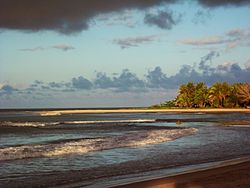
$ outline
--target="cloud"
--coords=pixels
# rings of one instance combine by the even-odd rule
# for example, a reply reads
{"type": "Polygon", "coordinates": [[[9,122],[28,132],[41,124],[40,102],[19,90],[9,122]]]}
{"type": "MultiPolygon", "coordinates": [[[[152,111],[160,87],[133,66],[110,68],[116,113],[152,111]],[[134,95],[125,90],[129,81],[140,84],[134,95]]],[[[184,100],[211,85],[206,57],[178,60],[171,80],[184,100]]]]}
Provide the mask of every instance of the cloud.
{"type": "Polygon", "coordinates": [[[145,89],[145,85],[144,81],[138,78],[136,74],[132,73],[127,69],[124,69],[120,74],[116,74],[118,75],[111,78],[104,73],[97,73],[96,77],[94,81],[95,88],[106,89],[112,89],[120,92],[137,90],[137,91],[145,89]]]}
{"type": "Polygon", "coordinates": [[[204,75],[206,75],[214,71],[214,68],[211,67],[212,60],[216,57],[219,57],[220,56],[219,52],[214,51],[210,51],[208,54],[201,58],[201,60],[199,64],[199,69],[202,71],[204,75]]]}
{"type": "Polygon", "coordinates": [[[230,83],[243,82],[250,82],[250,66],[249,61],[246,62],[245,67],[242,68],[237,62],[224,62],[216,66],[213,66],[213,62],[220,54],[216,51],[211,51],[202,57],[201,57],[198,64],[190,65],[183,65],[175,75],[168,75],[158,66],[151,70],[148,70],[144,77],[140,78],[134,73],[127,69],[125,69],[119,73],[111,74],[111,76],[104,72],[98,72],[94,78],[90,80],[82,76],[72,78],[71,80],[58,82],[53,81],[49,82],[44,82],[37,79],[28,86],[29,87],[17,89],[8,84],[1,84],[0,89],[0,103],[2,104],[9,99],[19,99],[26,100],[31,99],[37,101],[53,97],[55,98],[59,95],[72,95],[84,93],[86,95],[92,96],[97,92],[108,92],[112,95],[119,95],[119,93],[130,94],[132,95],[141,93],[141,95],[159,91],[161,92],[170,90],[175,90],[182,84],[189,82],[204,82],[208,85],[211,85],[219,81],[225,81],[230,83]]]}
{"type": "Polygon", "coordinates": [[[219,56],[219,53],[215,51],[212,51],[202,57],[198,65],[198,67],[194,65],[193,66],[187,65],[183,65],[180,69],[175,75],[169,76],[162,72],[161,68],[157,67],[153,70],[148,72],[145,83],[147,88],[154,88],[173,89],[179,87],[179,85],[184,84],[188,82],[204,82],[209,85],[211,85],[217,82],[225,81],[230,83],[243,82],[250,82],[250,69],[246,67],[245,69],[241,68],[238,63],[232,62],[228,62],[221,65],[215,66],[217,67],[212,66],[213,59],[219,56]]]}
{"type": "Polygon", "coordinates": [[[94,85],[98,88],[105,89],[109,88],[113,88],[115,84],[113,82],[112,78],[110,78],[110,77],[105,74],[107,73],[98,72],[94,81],[94,85]]]}
{"type": "Polygon", "coordinates": [[[48,84],[50,88],[61,88],[65,85],[61,83],[51,82],[48,84]]]}
{"type": "Polygon", "coordinates": [[[224,6],[237,6],[248,5],[250,4],[250,0],[197,0],[200,4],[206,7],[211,7],[211,8],[215,7],[224,6]]]}
{"type": "Polygon", "coordinates": [[[38,47],[30,48],[18,49],[21,51],[34,52],[46,50],[53,49],[61,50],[65,52],[69,50],[73,50],[76,48],[70,45],[64,44],[60,44],[58,45],[54,45],[50,47],[38,47]]]}
{"type": "Polygon", "coordinates": [[[89,27],[89,22],[96,16],[102,14],[116,12],[127,9],[143,9],[158,5],[164,2],[166,3],[173,2],[173,0],[122,0],[124,1],[107,0],[104,2],[99,0],[85,1],[79,0],[75,0],[70,2],[67,0],[45,0],[41,1],[29,0],[22,0],[21,2],[18,0],[10,0],[12,1],[0,0],[0,10],[1,14],[0,19],[0,28],[5,29],[10,29],[27,31],[31,31],[52,30],[61,33],[66,34],[70,34],[79,32],[89,27]]]}
{"type": "Polygon", "coordinates": [[[36,47],[34,48],[29,48],[19,49],[21,51],[36,52],[37,51],[42,51],[45,49],[42,47],[36,47]]]}
{"type": "Polygon", "coordinates": [[[181,15],[175,16],[172,11],[166,10],[164,11],[159,11],[156,13],[147,13],[144,18],[144,23],[149,25],[153,25],[158,27],[162,29],[166,29],[169,30],[180,21],[181,17],[181,15]]]}
{"type": "Polygon", "coordinates": [[[59,44],[61,45],[56,45],[52,46],[52,48],[64,51],[72,50],[75,49],[73,46],[64,44],[59,44]]]}
{"type": "Polygon", "coordinates": [[[218,36],[212,36],[210,37],[199,38],[197,39],[191,38],[178,41],[183,44],[197,46],[212,45],[218,44],[222,44],[226,42],[223,38],[224,37],[218,36]]]}
{"type": "MultiPolygon", "coordinates": [[[[89,1],[77,0],[72,1],[64,0],[44,0],[40,1],[36,0],[0,0],[0,29],[6,29],[19,30],[33,32],[48,30],[55,31],[64,34],[71,34],[80,32],[80,31],[88,29],[91,21],[98,15],[122,11],[122,10],[135,9],[145,9],[163,4],[163,3],[167,4],[179,2],[185,2],[180,0],[124,0],[120,1],[114,0],[104,0],[106,1],[94,0],[89,1]]],[[[197,0],[197,2],[205,7],[213,8],[214,7],[232,5],[230,6],[250,5],[250,0],[217,0],[219,1],[211,0],[197,0]]],[[[169,24],[162,22],[158,16],[149,22],[156,23],[162,27],[167,28],[169,24]]],[[[166,13],[162,15],[169,19],[168,23],[173,23],[166,13]]]]}
{"type": "Polygon", "coordinates": [[[237,28],[230,30],[226,32],[226,36],[230,39],[227,44],[226,46],[228,50],[229,49],[235,48],[239,46],[249,46],[250,44],[250,30],[244,29],[246,30],[242,29],[237,28]]]}
{"type": "Polygon", "coordinates": [[[236,28],[225,32],[224,35],[218,36],[211,36],[200,38],[191,38],[179,40],[178,42],[182,44],[196,46],[202,47],[200,46],[222,45],[223,44],[224,45],[226,50],[229,50],[237,47],[244,46],[250,46],[250,30],[248,29],[242,29],[236,28]]]}
{"type": "Polygon", "coordinates": [[[72,87],[78,89],[83,89],[87,90],[91,89],[93,84],[92,83],[92,82],[85,78],[81,76],[77,77],[79,78],[72,78],[72,87]]]}
{"type": "Polygon", "coordinates": [[[211,10],[203,10],[202,9],[198,10],[195,14],[193,20],[192,18],[192,22],[195,24],[203,23],[201,24],[203,24],[209,19],[212,17],[210,11],[211,10]]]}
{"type": "Polygon", "coordinates": [[[129,10],[126,10],[119,12],[119,14],[117,13],[111,13],[98,15],[95,20],[99,21],[103,23],[107,26],[122,25],[130,28],[134,28],[136,26],[137,22],[134,17],[135,11],[129,10]]]}
{"type": "Polygon", "coordinates": [[[3,84],[0,90],[0,96],[5,95],[11,95],[13,92],[18,91],[18,90],[13,87],[12,86],[8,84],[4,84],[4,86],[3,84]]]}
{"type": "Polygon", "coordinates": [[[248,69],[250,69],[250,59],[245,63],[245,67],[248,69]]]}
{"type": "Polygon", "coordinates": [[[113,43],[118,45],[123,49],[125,49],[131,47],[137,47],[141,44],[148,44],[153,42],[154,41],[159,40],[159,38],[163,35],[150,35],[146,36],[139,36],[135,37],[119,38],[113,39],[113,43]]]}
{"type": "Polygon", "coordinates": [[[154,70],[149,70],[146,76],[147,82],[147,86],[151,88],[166,88],[168,83],[168,79],[166,75],[166,74],[163,73],[161,67],[156,66],[154,70]]]}
{"type": "Polygon", "coordinates": [[[244,36],[245,32],[241,29],[237,28],[233,29],[232,29],[226,32],[226,35],[230,37],[238,38],[242,38],[240,37],[244,36]]]}
{"type": "Polygon", "coordinates": [[[115,88],[116,88],[120,91],[128,91],[132,89],[133,90],[140,89],[144,88],[144,82],[137,77],[136,74],[132,73],[127,69],[124,69],[121,74],[117,77],[114,77],[113,80],[113,84],[115,88]]]}

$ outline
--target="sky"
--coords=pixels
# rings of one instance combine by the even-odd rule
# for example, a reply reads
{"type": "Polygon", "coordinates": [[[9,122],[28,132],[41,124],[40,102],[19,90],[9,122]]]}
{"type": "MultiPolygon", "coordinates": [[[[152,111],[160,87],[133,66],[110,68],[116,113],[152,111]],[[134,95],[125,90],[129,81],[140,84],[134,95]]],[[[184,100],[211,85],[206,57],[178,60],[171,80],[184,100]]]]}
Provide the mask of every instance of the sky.
{"type": "Polygon", "coordinates": [[[190,81],[197,82],[204,82],[209,86],[216,82],[250,82],[250,0],[195,0],[191,1],[177,0],[93,0],[89,1],[75,0],[0,0],[0,108],[70,108],[125,107],[147,106],[175,98],[179,86],[190,81]]]}

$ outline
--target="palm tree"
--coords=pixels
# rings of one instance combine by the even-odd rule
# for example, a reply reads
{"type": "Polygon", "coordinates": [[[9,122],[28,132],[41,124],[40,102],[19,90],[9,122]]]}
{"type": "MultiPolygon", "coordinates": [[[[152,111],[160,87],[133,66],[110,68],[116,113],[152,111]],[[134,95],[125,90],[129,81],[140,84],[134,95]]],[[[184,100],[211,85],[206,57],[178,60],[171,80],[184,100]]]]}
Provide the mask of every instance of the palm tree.
{"type": "Polygon", "coordinates": [[[245,83],[243,84],[239,84],[237,94],[238,99],[240,104],[246,107],[249,106],[250,106],[250,83],[245,83]]]}
{"type": "Polygon", "coordinates": [[[234,83],[236,84],[232,84],[230,87],[229,95],[226,99],[225,102],[224,106],[225,104],[225,107],[237,107],[239,106],[237,92],[238,94],[238,89],[240,84],[238,83],[234,83]]]}
{"type": "Polygon", "coordinates": [[[205,107],[208,102],[208,90],[206,85],[202,82],[198,83],[197,83],[195,87],[194,102],[194,104],[198,107],[205,107]]]}
{"type": "Polygon", "coordinates": [[[230,94],[230,89],[229,84],[225,82],[224,83],[220,83],[218,82],[214,84],[209,90],[209,100],[211,104],[211,106],[218,107],[224,107],[224,103],[226,99],[230,94]]]}
{"type": "Polygon", "coordinates": [[[176,99],[176,105],[182,107],[186,107],[191,108],[193,105],[194,97],[195,87],[193,83],[191,82],[190,82],[186,85],[181,85],[179,89],[179,93],[176,99]]]}

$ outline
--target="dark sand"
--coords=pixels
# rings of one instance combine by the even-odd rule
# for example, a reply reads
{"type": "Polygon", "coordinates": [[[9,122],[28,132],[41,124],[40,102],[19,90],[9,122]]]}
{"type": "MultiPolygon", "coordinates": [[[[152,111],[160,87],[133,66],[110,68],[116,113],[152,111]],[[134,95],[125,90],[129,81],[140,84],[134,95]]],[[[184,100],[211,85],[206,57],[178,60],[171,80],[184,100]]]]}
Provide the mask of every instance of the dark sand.
{"type": "Polygon", "coordinates": [[[237,164],[232,164],[220,167],[192,172],[158,179],[150,180],[143,181],[120,186],[116,186],[116,188],[138,188],[142,187],[163,188],[202,188],[206,187],[213,188],[232,188],[239,187],[246,188],[250,187],[250,161],[246,162],[242,162],[237,164]]]}

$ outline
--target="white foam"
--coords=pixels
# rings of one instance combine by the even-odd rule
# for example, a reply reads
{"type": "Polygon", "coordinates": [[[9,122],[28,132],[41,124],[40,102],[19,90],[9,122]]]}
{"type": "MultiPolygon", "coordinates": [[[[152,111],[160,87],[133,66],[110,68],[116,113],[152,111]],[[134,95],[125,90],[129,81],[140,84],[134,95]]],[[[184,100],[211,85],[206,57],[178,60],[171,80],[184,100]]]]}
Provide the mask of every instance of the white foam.
{"type": "Polygon", "coordinates": [[[132,120],[109,120],[91,121],[73,121],[55,122],[8,122],[4,122],[0,124],[0,125],[5,126],[10,126],[27,127],[40,127],[56,125],[67,124],[88,124],[113,123],[146,123],[155,122],[155,120],[153,119],[134,119],[132,120]]]}
{"type": "Polygon", "coordinates": [[[68,121],[62,122],[65,124],[90,124],[105,123],[144,123],[155,122],[155,119],[134,119],[132,120],[107,120],[91,121],[68,121]]]}
{"type": "Polygon", "coordinates": [[[65,155],[80,154],[85,154],[89,152],[99,151],[104,150],[116,148],[129,147],[139,147],[152,144],[158,144],[164,142],[169,141],[185,136],[193,134],[198,130],[194,128],[187,128],[185,129],[159,130],[150,130],[136,131],[125,134],[121,136],[115,136],[103,138],[89,139],[82,139],[75,141],[70,141],[62,143],[51,144],[37,145],[29,145],[13,147],[9,147],[0,149],[0,161],[7,160],[13,160],[26,158],[41,157],[52,157],[65,155]]]}
{"type": "Polygon", "coordinates": [[[2,126],[9,126],[24,127],[41,127],[53,125],[57,125],[61,123],[59,122],[10,122],[6,121],[8,122],[4,122],[0,124],[2,126]]]}

